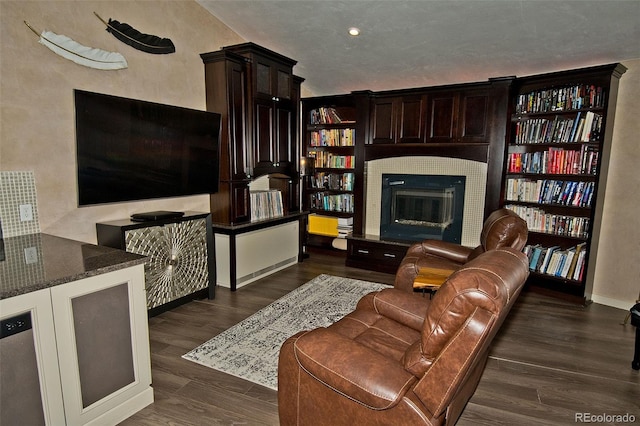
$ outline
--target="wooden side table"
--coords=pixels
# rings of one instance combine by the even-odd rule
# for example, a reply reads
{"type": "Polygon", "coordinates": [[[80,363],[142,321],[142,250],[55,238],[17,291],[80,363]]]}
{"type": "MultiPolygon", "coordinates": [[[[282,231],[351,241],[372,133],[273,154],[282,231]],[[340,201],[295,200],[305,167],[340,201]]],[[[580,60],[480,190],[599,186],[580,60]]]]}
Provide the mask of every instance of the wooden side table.
{"type": "Polygon", "coordinates": [[[414,280],[413,285],[414,290],[419,290],[424,293],[429,292],[431,296],[433,295],[455,270],[434,268],[425,267],[420,269],[418,274],[414,280]]]}

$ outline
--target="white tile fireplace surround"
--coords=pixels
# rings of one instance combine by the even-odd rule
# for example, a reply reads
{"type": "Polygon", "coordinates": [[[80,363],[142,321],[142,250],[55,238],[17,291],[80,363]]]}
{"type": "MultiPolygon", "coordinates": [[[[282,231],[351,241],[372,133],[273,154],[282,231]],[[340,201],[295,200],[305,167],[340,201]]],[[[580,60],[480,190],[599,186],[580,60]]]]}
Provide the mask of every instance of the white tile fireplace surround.
{"type": "Polygon", "coordinates": [[[466,176],[466,181],[462,233],[461,241],[462,245],[474,247],[479,244],[479,237],[482,230],[487,178],[487,163],[455,158],[423,156],[406,156],[373,160],[365,163],[365,233],[376,236],[380,235],[380,204],[382,192],[382,174],[402,174],[458,176],[466,176]]]}

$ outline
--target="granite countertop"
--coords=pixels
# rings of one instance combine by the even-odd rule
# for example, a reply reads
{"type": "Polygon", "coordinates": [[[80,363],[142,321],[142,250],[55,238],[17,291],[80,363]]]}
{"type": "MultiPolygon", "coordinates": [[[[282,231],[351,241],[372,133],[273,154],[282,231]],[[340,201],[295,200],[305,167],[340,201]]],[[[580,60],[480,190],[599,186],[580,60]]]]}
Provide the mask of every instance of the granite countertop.
{"type": "Polygon", "coordinates": [[[144,263],[146,257],[116,249],[77,241],[41,233],[6,238],[0,241],[0,300],[31,292],[144,263]]]}

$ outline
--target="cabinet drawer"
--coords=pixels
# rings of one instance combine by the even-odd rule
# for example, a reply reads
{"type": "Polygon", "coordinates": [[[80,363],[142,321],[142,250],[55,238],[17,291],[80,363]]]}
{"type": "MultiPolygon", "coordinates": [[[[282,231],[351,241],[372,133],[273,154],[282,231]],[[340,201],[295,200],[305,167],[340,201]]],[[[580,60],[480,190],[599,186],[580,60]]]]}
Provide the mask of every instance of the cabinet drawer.
{"type": "Polygon", "coordinates": [[[347,265],[372,270],[394,273],[401,262],[407,250],[408,246],[389,244],[382,242],[356,240],[348,239],[348,252],[347,265]]]}

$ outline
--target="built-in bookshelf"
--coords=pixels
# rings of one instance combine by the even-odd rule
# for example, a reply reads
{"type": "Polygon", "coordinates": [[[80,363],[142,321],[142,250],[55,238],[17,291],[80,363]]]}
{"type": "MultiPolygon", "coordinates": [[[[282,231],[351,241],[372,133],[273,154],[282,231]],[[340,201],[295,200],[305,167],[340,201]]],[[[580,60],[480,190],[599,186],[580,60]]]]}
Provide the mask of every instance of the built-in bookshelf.
{"type": "MultiPolygon", "coordinates": [[[[303,99],[303,117],[304,121],[303,148],[304,157],[313,157],[313,174],[303,179],[303,207],[321,221],[323,217],[338,218],[341,224],[340,232],[335,231],[336,235],[343,237],[349,233],[348,229],[352,226],[355,209],[354,193],[356,176],[355,169],[356,165],[355,156],[356,134],[355,120],[356,114],[353,98],[349,96],[331,96],[333,97],[303,99]]],[[[309,234],[317,236],[330,237],[334,232],[329,233],[325,231],[314,232],[315,227],[310,227],[309,234]]],[[[330,220],[325,222],[335,223],[330,220]]]]}
{"type": "Polygon", "coordinates": [[[519,78],[513,84],[511,123],[505,159],[505,172],[502,191],[502,205],[514,211],[526,220],[530,231],[527,245],[524,250],[529,257],[531,274],[528,283],[532,287],[584,303],[590,299],[595,261],[611,142],[612,128],[619,78],[627,70],[619,64],[519,78]]]}

